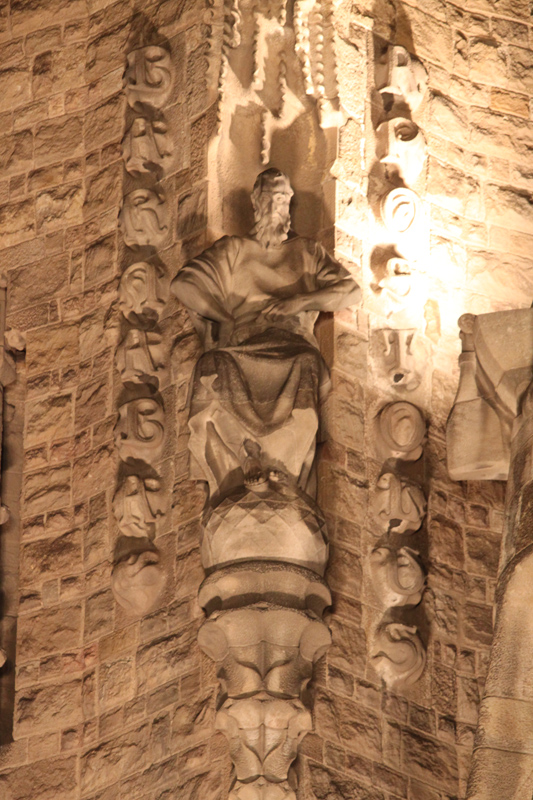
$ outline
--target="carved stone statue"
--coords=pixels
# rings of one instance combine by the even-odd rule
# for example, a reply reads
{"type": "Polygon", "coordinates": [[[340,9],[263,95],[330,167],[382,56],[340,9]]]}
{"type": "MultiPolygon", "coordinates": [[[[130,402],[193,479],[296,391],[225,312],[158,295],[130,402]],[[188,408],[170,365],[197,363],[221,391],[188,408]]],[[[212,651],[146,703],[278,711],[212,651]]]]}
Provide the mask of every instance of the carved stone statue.
{"type": "Polygon", "coordinates": [[[289,206],[293,192],[287,177],[277,169],[269,169],[259,175],[252,196],[256,224],[246,237],[225,236],[180,270],[172,285],[173,292],[187,307],[206,351],[198,363],[193,380],[189,427],[191,431],[190,448],[195,461],[191,476],[209,482],[211,494],[243,484],[244,466],[248,456],[243,443],[248,440],[260,445],[259,469],[271,468],[285,472],[300,488],[309,491],[319,419],[319,402],[328,387],[328,374],[312,331],[319,311],[333,311],[356,303],[361,290],[346,270],[315,241],[299,237],[290,230],[289,206]]]}
{"type": "Polygon", "coordinates": [[[333,311],[356,302],[360,290],[347,271],[317,243],[290,232],[289,206],[293,193],[287,177],[277,169],[268,169],[257,178],[252,196],[256,224],[247,236],[226,236],[181,268],[171,288],[187,308],[205,349],[197,364],[191,387],[189,423],[190,427],[191,477],[209,483],[210,498],[203,521],[202,563],[208,574],[200,590],[199,601],[209,617],[197,636],[201,649],[216,662],[221,689],[216,724],[226,734],[235,768],[230,800],[297,800],[289,773],[300,740],[312,726],[305,690],[315,663],[328,648],[332,637],[321,617],[332,598],[323,578],[329,552],[324,517],[312,498],[314,486],[314,461],[321,401],[329,386],[328,372],[312,330],[320,310],[333,311]]]}

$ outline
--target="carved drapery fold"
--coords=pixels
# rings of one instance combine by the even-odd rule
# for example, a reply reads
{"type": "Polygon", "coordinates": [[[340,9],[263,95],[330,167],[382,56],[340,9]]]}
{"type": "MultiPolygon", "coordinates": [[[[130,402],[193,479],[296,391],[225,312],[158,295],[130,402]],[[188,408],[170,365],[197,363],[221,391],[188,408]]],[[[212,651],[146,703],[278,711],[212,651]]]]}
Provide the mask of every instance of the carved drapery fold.
{"type": "Polygon", "coordinates": [[[478,315],[464,314],[459,321],[463,350],[460,358],[460,383],[447,426],[448,470],[454,480],[476,480],[507,479],[504,532],[497,587],[495,627],[488,671],[480,712],[467,794],[468,800],[517,800],[531,796],[533,789],[533,754],[531,750],[531,732],[533,713],[531,652],[533,647],[532,603],[533,569],[533,538],[531,522],[533,511],[533,309],[523,309],[478,315]]]}

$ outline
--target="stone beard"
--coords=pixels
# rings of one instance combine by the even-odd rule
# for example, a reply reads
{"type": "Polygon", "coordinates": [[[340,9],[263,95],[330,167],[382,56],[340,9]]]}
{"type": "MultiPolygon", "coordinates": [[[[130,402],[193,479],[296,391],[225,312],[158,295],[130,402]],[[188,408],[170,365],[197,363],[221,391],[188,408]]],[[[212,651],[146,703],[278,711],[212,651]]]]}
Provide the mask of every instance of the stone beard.
{"type": "Polygon", "coordinates": [[[206,349],[197,365],[191,389],[190,418],[191,478],[208,481],[211,496],[244,483],[245,463],[251,463],[244,444],[247,440],[259,444],[260,455],[255,466],[258,474],[272,470],[282,472],[301,489],[313,494],[312,469],[319,426],[319,406],[329,387],[328,372],[312,332],[319,310],[331,310],[355,303],[360,291],[348,272],[315,241],[289,234],[291,189],[287,178],[273,169],[260,174],[252,195],[256,224],[248,236],[225,236],[182,268],[173,282],[174,293],[187,306],[206,349]]]}

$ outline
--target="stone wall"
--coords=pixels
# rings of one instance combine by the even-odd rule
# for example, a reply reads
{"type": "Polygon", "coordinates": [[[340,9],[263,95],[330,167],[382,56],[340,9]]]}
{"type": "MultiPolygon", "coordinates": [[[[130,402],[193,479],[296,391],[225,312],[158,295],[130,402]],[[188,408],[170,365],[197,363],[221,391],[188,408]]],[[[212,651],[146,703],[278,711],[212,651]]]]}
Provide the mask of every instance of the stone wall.
{"type": "MultiPolygon", "coordinates": [[[[328,440],[321,453],[321,506],[327,512],[332,549],[328,580],[335,594],[330,622],[334,643],[315,678],[315,733],[306,737],[299,765],[301,799],[440,800],[464,796],[479,702],[489,654],[494,589],[502,527],[503,483],[452,483],[446,475],[444,429],[457,384],[458,315],[531,305],[531,212],[533,129],[531,113],[533,47],[527,0],[466,0],[460,7],[444,0],[419,3],[356,0],[333,5],[340,100],[346,111],[336,163],[336,253],[364,287],[363,306],[319,322],[319,337],[332,371],[334,390],[327,409],[328,440]],[[373,254],[384,238],[373,211],[375,150],[375,60],[385,41],[405,46],[428,70],[428,91],[416,117],[427,141],[427,161],[417,187],[427,214],[416,275],[427,291],[410,312],[428,343],[429,355],[419,388],[401,396],[381,379],[373,335],[386,321],[373,254]],[[384,404],[400,397],[420,405],[430,426],[423,464],[430,509],[420,548],[429,578],[417,621],[427,647],[427,667],[419,682],[399,694],[385,691],[369,660],[372,633],[380,613],[368,579],[367,559],[375,541],[367,505],[381,468],[375,449],[375,415],[384,404]]],[[[172,376],[163,398],[171,435],[163,474],[171,506],[156,539],[170,577],[158,610],[133,622],[113,600],[110,581],[116,525],[111,509],[118,463],[112,438],[120,383],[114,364],[117,285],[124,263],[116,225],[122,199],[123,76],[128,45],[140,11],[170,43],[180,68],[177,98],[179,165],[167,182],[175,214],[172,244],[160,254],[170,274],[206,245],[208,146],[216,130],[216,67],[207,73],[209,52],[216,60],[222,27],[213,27],[204,1],[110,2],[99,0],[13,0],[0,5],[0,263],[8,278],[8,326],[25,335],[25,356],[17,356],[17,381],[4,431],[14,463],[23,464],[22,497],[8,587],[19,586],[16,650],[1,681],[10,686],[14,658],[16,673],[13,741],[0,747],[0,794],[11,800],[108,800],[113,796],[154,800],[225,800],[230,777],[226,741],[213,731],[216,684],[213,665],[199,650],[195,637],[202,618],[196,597],[202,574],[198,549],[203,492],[187,479],[187,383],[200,349],[185,313],[175,300],[167,306],[163,325],[173,333],[172,376]],[[17,431],[24,404],[23,453],[17,431]]]]}

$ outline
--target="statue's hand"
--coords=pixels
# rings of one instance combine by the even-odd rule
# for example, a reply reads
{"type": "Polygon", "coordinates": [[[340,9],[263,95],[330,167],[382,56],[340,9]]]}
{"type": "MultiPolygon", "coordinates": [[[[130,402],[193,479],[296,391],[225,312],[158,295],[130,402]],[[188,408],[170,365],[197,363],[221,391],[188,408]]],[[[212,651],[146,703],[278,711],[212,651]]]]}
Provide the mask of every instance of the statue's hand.
{"type": "Polygon", "coordinates": [[[267,319],[271,320],[280,317],[289,317],[294,316],[304,310],[302,298],[298,294],[292,297],[274,301],[264,308],[263,312],[262,312],[267,319]]]}

